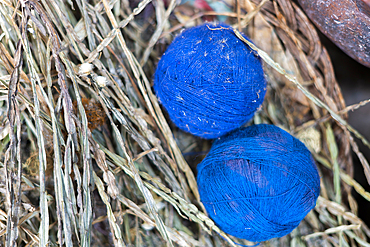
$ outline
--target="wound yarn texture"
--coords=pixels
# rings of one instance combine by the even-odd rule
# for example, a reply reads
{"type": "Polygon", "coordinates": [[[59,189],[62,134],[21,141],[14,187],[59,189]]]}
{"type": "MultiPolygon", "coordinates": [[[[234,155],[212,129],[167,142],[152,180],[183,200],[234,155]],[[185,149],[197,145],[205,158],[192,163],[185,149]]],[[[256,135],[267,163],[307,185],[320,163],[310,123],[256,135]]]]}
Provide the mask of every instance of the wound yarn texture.
{"type": "Polygon", "coordinates": [[[181,129],[194,135],[209,139],[218,137],[239,127],[251,119],[262,103],[266,92],[266,83],[260,58],[246,44],[236,37],[231,26],[224,24],[217,24],[207,23],[202,25],[187,29],[177,36],[160,59],[155,73],[154,84],[154,89],[159,100],[167,111],[172,121],[181,129]]]}
{"type": "Polygon", "coordinates": [[[198,166],[197,182],[201,199],[209,215],[223,231],[236,237],[259,242],[286,235],[296,228],[309,211],[314,208],[320,192],[320,178],[314,161],[309,151],[303,143],[285,131],[273,125],[260,124],[234,131],[216,140],[207,156],[198,166]]]}

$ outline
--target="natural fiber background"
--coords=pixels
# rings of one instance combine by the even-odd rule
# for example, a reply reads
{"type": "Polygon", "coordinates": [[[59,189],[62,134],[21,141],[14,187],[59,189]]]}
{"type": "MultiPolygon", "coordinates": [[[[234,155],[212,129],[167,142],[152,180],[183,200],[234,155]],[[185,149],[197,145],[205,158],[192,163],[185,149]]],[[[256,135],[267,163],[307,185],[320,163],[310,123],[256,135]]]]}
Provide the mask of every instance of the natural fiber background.
{"type": "Polygon", "coordinates": [[[234,26],[236,35],[240,31],[245,33],[252,39],[265,62],[268,90],[263,106],[250,124],[269,123],[282,127],[306,143],[317,161],[321,179],[321,193],[316,207],[292,233],[285,237],[262,243],[261,246],[369,246],[370,230],[357,214],[358,206],[353,194],[357,194],[369,201],[370,195],[353,177],[351,150],[358,156],[364,169],[360,170],[370,182],[370,167],[354,140],[358,139],[370,148],[369,142],[346,122],[347,112],[365,104],[370,100],[349,106],[345,105],[327,51],[321,44],[315,29],[300,8],[290,0],[207,1],[210,5],[203,5],[196,1],[180,4],[176,1],[82,0],[0,0],[0,232],[1,246],[115,246],[236,246],[234,242],[246,244],[250,243],[227,236],[207,217],[200,202],[195,179],[196,166],[210,149],[211,142],[194,137],[179,130],[168,121],[152,90],[152,77],[159,58],[173,38],[183,28],[209,21],[224,21],[234,26]],[[84,72],[80,67],[85,62],[94,66],[92,71],[84,72]]]}

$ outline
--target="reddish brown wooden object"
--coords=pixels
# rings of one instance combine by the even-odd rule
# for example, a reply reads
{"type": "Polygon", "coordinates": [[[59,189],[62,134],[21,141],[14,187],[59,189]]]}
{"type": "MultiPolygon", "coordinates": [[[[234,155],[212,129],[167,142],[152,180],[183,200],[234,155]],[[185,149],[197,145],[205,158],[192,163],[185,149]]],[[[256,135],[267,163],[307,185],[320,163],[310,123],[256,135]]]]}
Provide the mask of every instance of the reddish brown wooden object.
{"type": "Polygon", "coordinates": [[[370,0],[299,0],[300,4],[310,18],[321,31],[328,37],[340,48],[350,56],[357,61],[370,68],[370,0]]]}

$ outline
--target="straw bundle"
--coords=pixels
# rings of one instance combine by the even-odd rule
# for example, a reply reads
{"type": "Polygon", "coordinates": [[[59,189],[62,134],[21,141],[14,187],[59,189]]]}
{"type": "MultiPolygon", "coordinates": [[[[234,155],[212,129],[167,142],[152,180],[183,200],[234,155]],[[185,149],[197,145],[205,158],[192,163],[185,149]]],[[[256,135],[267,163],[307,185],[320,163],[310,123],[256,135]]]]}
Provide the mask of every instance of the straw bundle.
{"type": "Polygon", "coordinates": [[[0,210],[1,244],[8,246],[105,246],[236,246],[234,242],[245,244],[251,243],[226,236],[207,216],[200,201],[194,174],[197,164],[209,150],[211,142],[194,137],[181,131],[171,124],[163,113],[152,90],[152,77],[159,58],[181,28],[219,19],[234,26],[236,35],[245,42],[239,32],[247,33],[256,45],[250,44],[264,60],[268,81],[268,89],[263,107],[253,119],[253,123],[270,123],[285,129],[306,143],[317,161],[321,178],[321,193],[316,207],[291,235],[264,243],[260,246],[369,246],[370,231],[357,214],[357,203],[351,193],[357,193],[369,201],[370,194],[354,180],[351,150],[355,152],[362,162],[364,174],[370,182],[369,164],[359,151],[354,140],[355,136],[368,146],[368,142],[346,122],[346,113],[366,103],[346,107],[326,49],[321,45],[315,29],[299,7],[289,0],[208,1],[213,9],[198,9],[190,3],[179,5],[178,1],[140,1],[32,0],[22,1],[0,0],[0,191],[1,195],[0,210]]]}

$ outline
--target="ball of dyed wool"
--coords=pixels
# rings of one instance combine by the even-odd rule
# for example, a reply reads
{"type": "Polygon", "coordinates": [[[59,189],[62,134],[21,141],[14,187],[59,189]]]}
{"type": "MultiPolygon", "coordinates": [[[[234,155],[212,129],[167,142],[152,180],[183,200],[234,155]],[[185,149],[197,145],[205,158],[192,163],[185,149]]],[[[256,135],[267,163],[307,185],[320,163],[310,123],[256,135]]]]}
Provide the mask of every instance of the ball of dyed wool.
{"type": "Polygon", "coordinates": [[[172,121],[181,129],[194,135],[209,139],[218,137],[239,127],[251,119],[262,103],[266,92],[266,83],[260,58],[244,42],[237,38],[231,27],[224,24],[215,24],[207,23],[200,26],[187,29],[177,36],[160,59],[155,73],[154,84],[154,89],[159,100],[167,111],[172,121]]]}
{"type": "Polygon", "coordinates": [[[314,161],[309,151],[302,142],[276,126],[262,124],[236,130],[216,140],[207,156],[198,166],[197,182],[201,199],[209,215],[223,231],[233,236],[251,241],[264,241],[272,238],[281,237],[291,232],[315,205],[320,191],[320,178],[314,161]]]}

